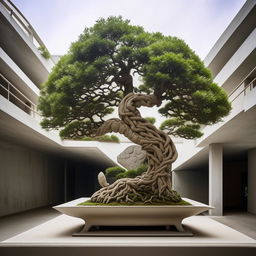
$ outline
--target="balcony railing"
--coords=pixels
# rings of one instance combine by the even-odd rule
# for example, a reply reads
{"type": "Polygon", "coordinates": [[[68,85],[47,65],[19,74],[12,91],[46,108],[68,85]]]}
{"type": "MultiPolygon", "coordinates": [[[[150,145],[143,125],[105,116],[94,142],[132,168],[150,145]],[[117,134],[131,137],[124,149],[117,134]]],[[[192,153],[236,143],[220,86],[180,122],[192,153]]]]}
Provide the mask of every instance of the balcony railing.
{"type": "Polygon", "coordinates": [[[232,104],[239,96],[244,95],[244,96],[249,93],[252,89],[256,87],[256,67],[254,67],[247,75],[242,81],[228,96],[229,99],[232,104]],[[247,85],[246,81],[250,78],[250,81],[247,85]]]}
{"type": "Polygon", "coordinates": [[[0,94],[15,105],[38,121],[42,120],[41,119],[41,115],[36,111],[37,107],[35,103],[33,102],[26,96],[14,85],[6,78],[0,73],[0,94]]]}
{"type": "MultiPolygon", "coordinates": [[[[235,87],[235,89],[229,93],[228,98],[232,105],[232,109],[233,108],[240,104],[245,99],[243,99],[245,95],[247,95],[252,89],[256,87],[256,67],[254,67],[247,75],[237,87],[235,87]],[[249,78],[249,82],[247,84],[246,82],[249,78]]],[[[209,126],[203,125],[202,124],[200,129],[204,134],[204,129],[208,127],[209,126]]],[[[197,144],[200,139],[194,139],[194,145],[198,145],[197,144]]]]}
{"type": "Polygon", "coordinates": [[[10,14],[10,15],[13,19],[19,26],[24,32],[28,37],[37,48],[41,46],[43,48],[47,50],[46,46],[45,45],[30,23],[28,21],[23,15],[17,8],[10,0],[0,0],[0,2],[10,14]]]}

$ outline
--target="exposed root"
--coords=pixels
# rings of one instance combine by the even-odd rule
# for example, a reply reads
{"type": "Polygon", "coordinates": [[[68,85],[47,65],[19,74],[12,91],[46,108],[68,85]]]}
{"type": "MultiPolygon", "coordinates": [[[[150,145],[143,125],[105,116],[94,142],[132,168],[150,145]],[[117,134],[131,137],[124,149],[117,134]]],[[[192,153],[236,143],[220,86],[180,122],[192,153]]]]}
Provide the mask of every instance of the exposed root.
{"type": "Polygon", "coordinates": [[[146,151],[147,158],[149,167],[146,173],[133,179],[128,178],[118,180],[114,183],[101,189],[93,194],[91,198],[93,202],[107,203],[114,202],[130,203],[131,204],[139,201],[144,203],[165,202],[179,202],[181,199],[177,192],[171,189],[171,174],[170,176],[171,164],[177,159],[177,152],[175,146],[169,136],[162,131],[158,130],[155,126],[148,122],[146,119],[142,118],[137,108],[144,106],[151,107],[159,103],[154,95],[134,94],[130,92],[122,101],[119,106],[119,113],[120,119],[115,118],[107,121],[100,127],[97,133],[100,135],[110,132],[118,132],[124,135],[133,142],[142,146],[142,149],[146,151]]]}
{"type": "Polygon", "coordinates": [[[166,185],[162,191],[158,191],[157,186],[155,186],[149,181],[142,181],[140,177],[137,177],[133,179],[127,178],[118,180],[110,186],[102,188],[94,194],[91,198],[92,202],[104,203],[108,203],[115,202],[133,204],[136,202],[141,202],[145,204],[154,203],[175,202],[179,202],[181,199],[177,192],[172,190],[166,185]]]}

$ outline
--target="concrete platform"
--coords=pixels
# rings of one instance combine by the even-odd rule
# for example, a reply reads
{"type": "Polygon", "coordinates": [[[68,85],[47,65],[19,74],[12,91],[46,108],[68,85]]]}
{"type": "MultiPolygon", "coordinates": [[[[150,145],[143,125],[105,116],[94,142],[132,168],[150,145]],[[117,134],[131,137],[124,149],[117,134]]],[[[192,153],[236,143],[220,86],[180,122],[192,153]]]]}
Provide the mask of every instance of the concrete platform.
{"type": "Polygon", "coordinates": [[[188,229],[194,233],[194,237],[72,237],[72,234],[81,230],[84,224],[83,220],[65,215],[62,215],[53,219],[27,231],[4,241],[0,243],[0,256],[11,255],[24,255],[28,256],[33,255],[39,256],[48,254],[49,255],[120,255],[145,255],[149,256],[154,255],[170,255],[174,256],[191,255],[205,255],[209,256],[214,255],[227,255],[232,253],[232,256],[236,256],[241,255],[245,256],[256,255],[256,241],[241,233],[205,216],[195,216],[187,218],[183,221],[183,225],[188,229]]]}

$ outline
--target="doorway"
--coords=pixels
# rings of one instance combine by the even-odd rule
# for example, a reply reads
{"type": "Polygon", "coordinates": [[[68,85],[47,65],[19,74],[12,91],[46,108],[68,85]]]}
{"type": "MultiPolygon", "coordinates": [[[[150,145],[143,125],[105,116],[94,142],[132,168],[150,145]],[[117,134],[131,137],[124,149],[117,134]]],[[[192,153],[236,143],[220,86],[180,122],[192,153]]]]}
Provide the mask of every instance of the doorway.
{"type": "Polygon", "coordinates": [[[85,162],[71,161],[67,161],[65,170],[66,174],[65,183],[65,201],[69,201],[82,197],[91,197],[92,194],[100,188],[97,177],[99,172],[104,170],[108,167],[95,165],[95,163],[85,162]]]}
{"type": "Polygon", "coordinates": [[[223,170],[223,208],[224,212],[227,211],[247,211],[247,202],[248,180],[247,159],[242,159],[233,161],[235,160],[224,161],[223,170]]]}

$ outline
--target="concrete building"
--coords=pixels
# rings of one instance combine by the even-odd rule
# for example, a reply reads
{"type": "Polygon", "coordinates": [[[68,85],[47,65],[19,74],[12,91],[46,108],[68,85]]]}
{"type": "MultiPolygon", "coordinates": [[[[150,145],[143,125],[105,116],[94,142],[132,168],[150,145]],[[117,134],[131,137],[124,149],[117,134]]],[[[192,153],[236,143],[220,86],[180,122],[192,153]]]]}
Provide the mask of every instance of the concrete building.
{"type": "Polygon", "coordinates": [[[223,121],[215,125],[203,127],[202,131],[204,134],[202,138],[192,141],[184,142],[182,147],[179,150],[179,158],[174,164],[174,187],[183,195],[210,204],[216,208],[210,212],[213,215],[222,215],[225,210],[241,210],[256,214],[256,188],[255,184],[256,176],[256,77],[256,0],[248,0],[223,33],[204,60],[205,64],[212,72],[215,82],[226,91],[232,104],[232,111],[223,121]]]}
{"type": "MultiPolygon", "coordinates": [[[[104,254],[115,255],[153,255],[157,254],[166,255],[255,255],[256,245],[255,215],[246,214],[245,218],[217,217],[195,216],[186,219],[184,225],[196,235],[192,237],[122,237],[118,235],[111,237],[72,237],[73,232],[78,232],[85,225],[81,219],[60,215],[49,207],[40,207],[54,205],[83,196],[90,196],[98,187],[96,174],[109,166],[116,165],[116,156],[132,143],[127,142],[118,144],[94,142],[61,140],[57,133],[42,130],[39,123],[41,118],[36,109],[41,83],[47,80],[50,71],[58,59],[56,55],[46,60],[41,53],[46,47],[29,22],[9,0],[0,0],[0,218],[0,255],[7,255],[100,255],[104,254]],[[17,215],[13,213],[28,211],[17,215]],[[218,223],[214,218],[225,224],[218,223]]],[[[211,215],[222,215],[224,210],[243,210],[256,214],[256,121],[255,117],[256,111],[256,50],[256,0],[248,0],[209,53],[204,62],[212,70],[215,81],[227,91],[233,108],[231,114],[220,123],[213,126],[201,128],[205,135],[197,140],[186,141],[175,138],[180,156],[173,166],[174,188],[184,196],[216,206],[211,215]]]]}
{"type": "Polygon", "coordinates": [[[46,47],[31,25],[15,6],[8,0],[0,1],[0,216],[7,215],[39,207],[56,204],[75,198],[83,196],[89,196],[97,189],[97,173],[108,167],[116,164],[110,158],[119,153],[120,145],[112,145],[111,155],[108,149],[108,143],[90,142],[62,141],[55,132],[47,132],[41,128],[39,123],[41,118],[36,109],[41,84],[46,81],[57,57],[47,59],[43,57],[39,48],[46,50],[46,47]]]}
{"type": "MultiPolygon", "coordinates": [[[[62,141],[56,133],[42,130],[39,123],[41,118],[36,109],[41,84],[46,80],[58,57],[53,56],[46,60],[41,53],[46,47],[31,25],[15,6],[8,0],[1,0],[0,5],[0,181],[0,216],[2,216],[43,206],[51,205],[83,196],[89,196],[98,188],[97,179],[97,173],[107,167],[116,165],[116,156],[126,148],[130,143],[111,144],[111,152],[108,143],[77,141],[62,141]]],[[[248,0],[209,53],[205,60],[205,64],[212,70],[215,81],[227,91],[233,108],[231,114],[220,123],[210,127],[203,127],[204,136],[197,140],[178,143],[179,158],[174,164],[174,188],[180,192],[183,196],[213,205],[216,209],[210,214],[217,215],[222,215],[224,209],[246,210],[256,214],[256,188],[253,184],[256,177],[256,122],[255,118],[256,110],[256,79],[255,49],[256,41],[256,0],[248,0]]]]}

